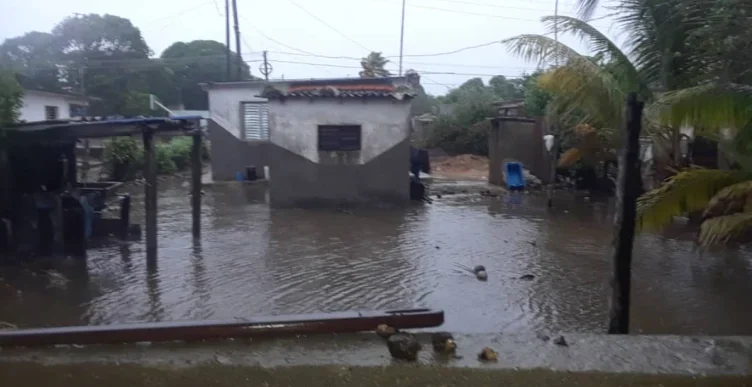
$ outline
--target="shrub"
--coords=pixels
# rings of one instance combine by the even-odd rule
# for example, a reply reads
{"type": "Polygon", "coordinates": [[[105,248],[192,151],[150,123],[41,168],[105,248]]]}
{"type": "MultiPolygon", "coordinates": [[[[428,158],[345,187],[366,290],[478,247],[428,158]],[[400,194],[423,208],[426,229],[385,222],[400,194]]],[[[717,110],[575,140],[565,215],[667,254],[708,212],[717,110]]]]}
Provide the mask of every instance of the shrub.
{"type": "Polygon", "coordinates": [[[138,140],[132,137],[117,137],[106,142],[104,146],[103,157],[110,178],[117,181],[125,180],[133,177],[140,168],[142,163],[143,155],[143,151],[138,140]]]}
{"type": "Polygon", "coordinates": [[[157,172],[159,174],[168,174],[175,173],[178,169],[174,161],[174,157],[173,146],[169,143],[157,143],[155,149],[155,153],[157,172]]]}
{"type": "Polygon", "coordinates": [[[169,147],[170,155],[176,169],[177,170],[182,170],[190,165],[191,159],[192,143],[193,139],[189,137],[178,137],[171,140],[168,146],[169,147]]]}

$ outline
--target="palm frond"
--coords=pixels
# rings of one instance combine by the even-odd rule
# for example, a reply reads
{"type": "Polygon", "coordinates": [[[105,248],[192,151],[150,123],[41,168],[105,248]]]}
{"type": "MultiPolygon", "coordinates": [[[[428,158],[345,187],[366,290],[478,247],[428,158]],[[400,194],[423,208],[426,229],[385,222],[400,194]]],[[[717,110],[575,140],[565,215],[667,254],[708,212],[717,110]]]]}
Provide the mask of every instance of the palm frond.
{"type": "Polygon", "coordinates": [[[692,168],[681,172],[666,180],[661,186],[646,193],[639,198],[637,203],[638,221],[638,229],[659,229],[671,223],[675,217],[705,209],[713,197],[724,188],[746,180],[747,174],[737,171],[729,171],[699,168],[692,168]]]}
{"type": "Polygon", "coordinates": [[[717,244],[722,244],[731,242],[742,243],[752,241],[752,212],[743,212],[730,215],[717,217],[705,220],[701,225],[698,240],[701,245],[706,246],[717,244]]]}
{"type": "Polygon", "coordinates": [[[738,129],[748,124],[752,119],[752,90],[749,86],[736,84],[720,85],[709,83],[661,94],[650,109],[657,109],[659,118],[662,123],[676,126],[683,125],[690,125],[717,128],[731,128],[738,129]]]}
{"type": "Polygon", "coordinates": [[[592,17],[600,2],[599,0],[578,0],[577,8],[578,8],[577,12],[578,16],[584,20],[588,20],[592,17]]]}
{"type": "Polygon", "coordinates": [[[547,16],[542,18],[543,22],[551,33],[558,28],[558,32],[572,34],[582,42],[594,56],[602,59],[608,66],[608,70],[612,76],[619,80],[620,84],[640,93],[644,100],[649,98],[647,85],[642,82],[640,75],[637,69],[620,47],[599,30],[585,21],[569,16],[547,16]]]}
{"type": "Polygon", "coordinates": [[[577,60],[583,57],[578,52],[570,47],[547,36],[534,34],[519,35],[503,40],[501,43],[506,46],[510,53],[528,62],[535,62],[541,66],[556,63],[566,63],[572,60],[577,60]]]}
{"type": "Polygon", "coordinates": [[[579,149],[575,148],[570,148],[561,155],[558,162],[558,168],[568,168],[575,164],[582,157],[582,153],[579,149]]]}
{"type": "Polygon", "coordinates": [[[752,180],[748,180],[728,186],[719,191],[711,200],[703,214],[703,219],[711,218],[728,215],[736,213],[743,212],[748,209],[750,200],[752,197],[752,180]]]}

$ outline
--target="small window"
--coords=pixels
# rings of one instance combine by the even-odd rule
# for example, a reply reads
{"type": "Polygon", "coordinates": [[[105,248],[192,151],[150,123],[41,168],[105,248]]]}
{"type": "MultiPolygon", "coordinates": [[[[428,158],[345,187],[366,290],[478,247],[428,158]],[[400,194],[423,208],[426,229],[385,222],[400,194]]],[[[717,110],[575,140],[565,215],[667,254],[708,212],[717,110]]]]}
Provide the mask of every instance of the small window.
{"type": "Polygon", "coordinates": [[[57,106],[45,106],[45,119],[48,120],[57,120],[59,117],[59,110],[57,106]]]}
{"type": "Polygon", "coordinates": [[[319,151],[357,151],[361,150],[361,125],[320,125],[318,128],[318,147],[319,151]]]}
{"type": "Polygon", "coordinates": [[[241,105],[243,117],[243,132],[245,140],[261,140],[265,141],[269,140],[268,102],[242,102],[241,105]]]}

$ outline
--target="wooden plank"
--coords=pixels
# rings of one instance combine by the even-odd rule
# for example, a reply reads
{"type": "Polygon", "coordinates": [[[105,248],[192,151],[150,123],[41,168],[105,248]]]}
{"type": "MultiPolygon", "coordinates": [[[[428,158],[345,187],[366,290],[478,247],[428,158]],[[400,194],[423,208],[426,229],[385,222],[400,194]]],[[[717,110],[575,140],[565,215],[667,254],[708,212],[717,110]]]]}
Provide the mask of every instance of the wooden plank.
{"type": "Polygon", "coordinates": [[[350,333],[373,330],[380,324],[385,324],[398,329],[409,329],[435,327],[442,325],[444,321],[444,314],[443,310],[413,309],[408,310],[351,312],[258,317],[225,321],[171,322],[47,328],[0,331],[0,347],[19,346],[27,347],[72,344],[106,344],[144,342],[187,341],[248,337],[276,337],[288,335],[339,333],[350,333]]]}

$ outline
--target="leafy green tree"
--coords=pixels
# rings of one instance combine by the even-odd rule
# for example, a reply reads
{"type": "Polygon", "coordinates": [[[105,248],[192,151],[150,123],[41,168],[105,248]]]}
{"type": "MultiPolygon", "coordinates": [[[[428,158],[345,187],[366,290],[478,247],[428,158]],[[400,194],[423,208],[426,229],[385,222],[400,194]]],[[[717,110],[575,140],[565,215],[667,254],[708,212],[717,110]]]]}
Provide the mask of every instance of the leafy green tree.
{"type": "Polygon", "coordinates": [[[23,90],[16,80],[14,74],[9,71],[0,69],[0,127],[17,122],[20,114],[20,109],[22,105],[23,90]]]}
{"type": "Polygon", "coordinates": [[[62,86],[59,78],[58,59],[54,34],[32,31],[21,36],[7,39],[0,46],[0,67],[14,71],[20,83],[25,87],[39,90],[60,91],[62,86]]]}
{"type": "MultiPolygon", "coordinates": [[[[164,90],[156,94],[167,103],[182,102],[187,109],[208,110],[208,101],[206,93],[200,88],[199,83],[226,81],[226,46],[222,43],[211,40],[197,40],[186,43],[182,42],[175,42],[163,52],[161,56],[162,61],[173,77],[172,90],[164,90]]],[[[242,80],[259,79],[252,76],[248,64],[242,63],[242,80]]],[[[236,57],[235,53],[231,53],[232,57],[236,57]]]]}
{"type": "Polygon", "coordinates": [[[392,74],[385,68],[389,60],[383,57],[381,52],[372,52],[367,56],[361,59],[361,66],[363,69],[360,73],[360,78],[367,78],[388,77],[392,74]]]}
{"type": "Polygon", "coordinates": [[[489,81],[489,86],[498,98],[505,101],[524,99],[525,89],[525,79],[521,78],[508,79],[501,75],[493,76],[489,81]]]}

